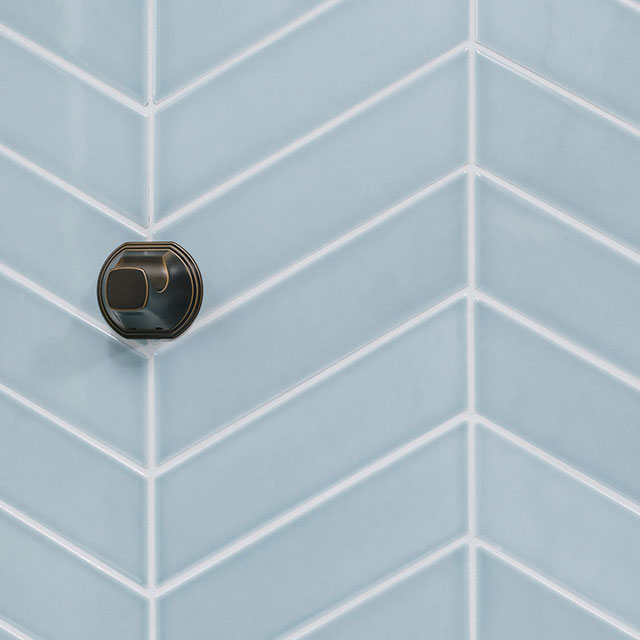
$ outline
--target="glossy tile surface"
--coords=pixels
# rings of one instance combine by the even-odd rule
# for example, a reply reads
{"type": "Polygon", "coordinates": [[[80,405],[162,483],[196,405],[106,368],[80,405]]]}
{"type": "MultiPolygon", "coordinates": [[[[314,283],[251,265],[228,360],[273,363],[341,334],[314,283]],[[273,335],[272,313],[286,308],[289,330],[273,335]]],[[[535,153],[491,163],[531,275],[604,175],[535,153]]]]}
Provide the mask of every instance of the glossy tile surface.
{"type": "Polygon", "coordinates": [[[102,454],[29,409],[0,393],[0,498],[34,519],[141,582],[145,579],[145,484],[143,478],[102,454]]]}
{"type": "Polygon", "coordinates": [[[146,603],[142,597],[130,591],[41,535],[26,527],[0,510],[0,616],[30,636],[50,640],[85,640],[98,637],[107,640],[138,640],[145,637],[147,626],[146,603]]]}
{"type": "Polygon", "coordinates": [[[464,551],[459,551],[439,561],[336,619],[320,629],[305,636],[311,640],[353,640],[357,639],[384,640],[391,638],[402,638],[408,640],[438,639],[461,640],[467,638],[466,629],[467,604],[466,599],[466,556],[464,551]]]}
{"type": "Polygon", "coordinates": [[[205,310],[221,304],[331,241],[465,163],[466,146],[465,59],[460,57],[396,93],[225,194],[161,231],[164,237],[171,237],[189,247],[204,273],[210,274],[203,306],[205,310]]]}
{"type": "Polygon", "coordinates": [[[445,187],[381,223],[278,285],[250,301],[158,356],[157,361],[158,452],[162,460],[212,433],[354,350],[411,318],[460,287],[465,279],[465,183],[459,181],[445,187]],[[190,376],[183,375],[188,366],[190,376]]]}
{"type": "Polygon", "coordinates": [[[614,237],[636,247],[640,247],[640,227],[633,212],[640,208],[640,183],[637,179],[637,168],[640,163],[640,131],[634,135],[561,96],[480,55],[478,61],[478,163],[518,186],[614,237]]]}
{"type": "Polygon", "coordinates": [[[538,640],[542,638],[549,640],[565,640],[569,638],[579,638],[583,640],[626,640],[629,636],[543,585],[533,580],[483,551],[479,551],[479,570],[478,591],[480,598],[478,607],[479,615],[479,640],[538,640]]]}
{"type": "Polygon", "coordinates": [[[616,0],[522,0],[518,2],[507,0],[479,0],[479,41],[517,62],[632,123],[640,124],[640,86],[637,81],[640,63],[640,7],[634,9],[616,0]]]}
{"type": "Polygon", "coordinates": [[[0,85],[2,89],[2,109],[0,113],[0,142],[51,173],[98,200],[137,221],[143,221],[144,171],[144,117],[14,44],[0,37],[0,85]]]}
{"type": "Polygon", "coordinates": [[[0,339],[0,381],[58,416],[135,459],[142,460],[145,452],[144,397],[144,378],[146,367],[144,360],[129,349],[7,278],[0,275],[0,325],[3,330],[0,339]]]}
{"type": "Polygon", "coordinates": [[[640,304],[640,264],[624,257],[538,208],[480,179],[478,186],[477,258],[479,287],[609,361],[635,372],[640,372],[640,342],[636,339],[640,304]]]}
{"type": "Polygon", "coordinates": [[[164,578],[215,551],[232,540],[334,483],[385,453],[426,432],[464,409],[466,400],[465,305],[461,302],[386,344],[229,437],[172,470],[158,480],[159,576],[164,578]]]}
{"type": "Polygon", "coordinates": [[[21,0],[0,3],[0,22],[20,34],[143,102],[145,97],[145,4],[144,0],[43,0],[21,0]]]}
{"type": "Polygon", "coordinates": [[[125,241],[140,240],[139,235],[71,195],[59,189],[35,174],[0,156],[0,187],[4,207],[13,214],[4,218],[0,238],[0,262],[27,277],[92,316],[101,318],[96,299],[96,279],[103,262],[114,248],[125,241]]]}
{"type": "Polygon", "coordinates": [[[239,640],[254,638],[272,638],[422,555],[461,534],[466,526],[465,429],[460,427],[417,450],[250,547],[160,599],[160,637],[166,640],[203,637],[212,627],[223,637],[232,636],[239,640]]]}
{"type": "MultiPolygon", "coordinates": [[[[160,216],[184,204],[280,149],[464,40],[467,34],[466,22],[467,3],[460,0],[424,3],[420,0],[406,0],[390,3],[386,0],[360,0],[340,3],[310,22],[159,112],[156,151],[157,173],[157,205],[160,216]]],[[[461,103],[464,86],[458,85],[458,74],[446,74],[438,96],[452,113],[464,108],[461,103]]]]}
{"type": "Polygon", "coordinates": [[[156,4],[157,52],[157,97],[162,98],[245,51],[249,47],[290,23],[321,4],[321,0],[280,0],[276,2],[265,2],[261,0],[244,0],[241,4],[233,0],[224,0],[213,3],[207,0],[158,0],[156,4]]]}
{"type": "Polygon", "coordinates": [[[634,389],[481,304],[477,309],[477,404],[479,413],[546,451],[635,500],[640,501],[637,462],[640,452],[640,441],[636,424],[637,417],[640,413],[640,393],[634,389]]]}
{"type": "Polygon", "coordinates": [[[478,523],[480,535],[526,564],[609,612],[633,625],[640,623],[640,612],[637,606],[637,594],[640,590],[640,552],[637,542],[640,531],[640,517],[562,472],[501,438],[480,429],[478,441],[478,523]]]}

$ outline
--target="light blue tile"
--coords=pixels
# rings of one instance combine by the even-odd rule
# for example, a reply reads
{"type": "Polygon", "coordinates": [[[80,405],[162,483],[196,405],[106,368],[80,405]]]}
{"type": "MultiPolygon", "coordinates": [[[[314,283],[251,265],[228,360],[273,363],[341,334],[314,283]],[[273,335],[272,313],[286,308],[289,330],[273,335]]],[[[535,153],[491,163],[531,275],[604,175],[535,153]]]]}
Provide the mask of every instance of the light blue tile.
{"type": "Polygon", "coordinates": [[[272,638],[353,594],[462,533],[466,526],[466,429],[459,428],[420,448],[373,476],[168,594],[159,600],[159,627],[162,640],[178,640],[214,636],[239,640],[272,638]]]}
{"type": "Polygon", "coordinates": [[[615,0],[526,0],[515,2],[508,0],[480,0],[479,5],[479,40],[495,50],[608,110],[636,124],[640,124],[640,85],[637,80],[640,72],[640,8],[635,10],[615,0]]]}
{"type": "Polygon", "coordinates": [[[79,439],[3,395],[0,395],[0,498],[61,535],[141,582],[145,571],[145,490],[143,478],[88,446],[79,439]]]}
{"type": "Polygon", "coordinates": [[[320,4],[322,0],[280,0],[276,2],[265,2],[261,0],[244,0],[241,4],[234,0],[218,0],[214,5],[208,0],[158,0],[156,9],[157,19],[157,96],[163,97],[245,50],[250,46],[320,4]]]}
{"type": "Polygon", "coordinates": [[[0,324],[2,331],[0,338],[0,381],[59,416],[139,461],[144,457],[145,426],[144,421],[145,360],[126,347],[102,334],[28,290],[1,276],[0,281],[0,324]]]}
{"type": "Polygon", "coordinates": [[[640,343],[637,339],[638,319],[640,315],[640,266],[585,235],[540,209],[480,179],[477,192],[478,228],[478,281],[481,288],[554,330],[612,362],[635,372],[640,372],[640,343]]]}
{"type": "Polygon", "coordinates": [[[479,55],[478,62],[478,159],[480,164],[544,200],[631,245],[640,247],[640,227],[633,212],[640,210],[640,182],[637,178],[637,168],[640,164],[640,137],[633,135],[560,96],[479,55]]]}
{"type": "Polygon", "coordinates": [[[144,117],[112,100],[96,90],[0,37],[0,57],[3,61],[0,71],[2,109],[0,113],[0,142],[74,186],[135,220],[143,221],[144,177],[144,117]]]}
{"type": "Polygon", "coordinates": [[[145,0],[21,0],[0,3],[0,22],[68,60],[117,88],[142,101],[145,97],[145,71],[144,66],[146,45],[145,0]]]}
{"type": "Polygon", "coordinates": [[[310,640],[388,640],[392,638],[407,640],[463,640],[467,639],[466,628],[467,613],[466,590],[466,552],[460,550],[370,600],[306,637],[310,640]]]}
{"type": "MultiPolygon", "coordinates": [[[[442,0],[426,3],[421,0],[402,0],[392,3],[387,0],[361,0],[340,3],[319,17],[158,113],[157,168],[158,209],[161,216],[274,152],[467,38],[467,2],[462,0],[442,0]]],[[[462,108],[458,75],[453,74],[444,83],[439,99],[456,114],[462,108]]],[[[425,117],[415,122],[416,130],[425,125],[425,117]]],[[[433,146],[440,144],[436,135],[433,146]]]]}
{"type": "Polygon", "coordinates": [[[640,487],[638,481],[638,461],[640,457],[640,432],[636,426],[640,411],[640,394],[626,385],[489,309],[479,305],[477,309],[477,406],[479,413],[602,482],[640,502],[640,487]]]}
{"type": "Polygon", "coordinates": [[[555,581],[633,625],[640,623],[637,595],[640,591],[640,518],[628,510],[522,450],[480,428],[478,442],[478,518],[480,535],[555,581]]]}
{"type": "Polygon", "coordinates": [[[565,640],[572,638],[583,640],[628,640],[629,637],[545,586],[518,572],[481,550],[478,559],[478,584],[479,602],[478,606],[479,640],[552,640],[565,640]]]}
{"type": "Polygon", "coordinates": [[[402,211],[271,289],[215,321],[212,325],[180,342],[157,358],[158,447],[161,459],[170,456],[201,439],[359,347],[410,318],[462,286],[466,278],[465,261],[465,181],[461,178],[402,211]]]}
{"type": "Polygon", "coordinates": [[[461,56],[305,147],[241,185],[162,231],[162,235],[182,243],[195,257],[204,273],[209,275],[203,309],[218,305],[304,256],[464,163],[466,156],[467,135],[465,58],[461,56]]]}
{"type": "Polygon", "coordinates": [[[3,217],[0,239],[0,262],[26,276],[82,310],[96,317],[101,317],[96,298],[96,282],[98,273],[105,259],[114,248],[123,242],[139,240],[139,235],[29,171],[0,156],[0,190],[3,200],[3,206],[10,214],[3,217]]]}
{"type": "Polygon", "coordinates": [[[31,530],[3,512],[0,512],[0,616],[35,638],[50,640],[86,640],[90,638],[105,640],[143,640],[147,629],[147,607],[144,599],[69,553],[45,537],[31,530]]]}
{"type": "Polygon", "coordinates": [[[159,577],[163,579],[204,557],[232,540],[323,489],[388,451],[418,436],[464,409],[466,399],[465,304],[461,302],[385,345],[204,452],[161,477],[158,482],[158,523],[159,577]]]}
{"type": "Polygon", "coordinates": [[[0,629],[0,640],[17,640],[18,636],[11,634],[3,629],[0,629]]]}

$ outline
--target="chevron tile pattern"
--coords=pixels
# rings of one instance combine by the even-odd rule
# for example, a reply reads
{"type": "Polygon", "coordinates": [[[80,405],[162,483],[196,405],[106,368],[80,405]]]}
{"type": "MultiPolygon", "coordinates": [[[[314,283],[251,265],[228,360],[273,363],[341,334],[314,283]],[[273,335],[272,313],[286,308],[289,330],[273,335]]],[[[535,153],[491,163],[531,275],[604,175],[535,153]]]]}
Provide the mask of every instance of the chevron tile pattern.
{"type": "Polygon", "coordinates": [[[276,2],[183,0],[28,0],[0,3],[0,328],[0,639],[5,640],[264,640],[403,639],[490,640],[640,640],[640,350],[637,332],[640,311],[640,2],[633,0],[280,0],[276,2]],[[95,278],[106,254],[122,241],[175,239],[196,256],[206,282],[202,314],[187,334],[169,343],[124,341],[107,330],[95,302],[95,278]]]}

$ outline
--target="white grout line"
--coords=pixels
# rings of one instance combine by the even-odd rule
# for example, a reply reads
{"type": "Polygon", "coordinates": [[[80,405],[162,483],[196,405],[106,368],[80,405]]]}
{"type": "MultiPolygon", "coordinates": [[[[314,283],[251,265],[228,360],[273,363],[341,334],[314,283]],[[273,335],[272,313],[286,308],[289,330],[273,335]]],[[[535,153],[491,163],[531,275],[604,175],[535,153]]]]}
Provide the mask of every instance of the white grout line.
{"type": "Polygon", "coordinates": [[[144,113],[143,106],[134,99],[71,62],[40,45],[21,34],[14,31],[5,25],[0,24],[0,34],[13,43],[60,69],[119,103],[140,114],[144,113]]]}
{"type": "Polygon", "coordinates": [[[91,435],[65,421],[4,384],[0,382],[0,392],[15,401],[31,410],[72,435],[78,438],[93,448],[110,458],[123,465],[140,476],[145,475],[145,469],[135,461],[122,454],[91,435]]]}
{"type": "Polygon", "coordinates": [[[470,542],[467,535],[454,540],[441,548],[424,556],[376,583],[338,605],[324,612],[299,626],[293,631],[289,631],[279,636],[276,640],[298,640],[323,627],[334,620],[343,616],[372,599],[395,587],[445,558],[466,545],[470,542]]]}
{"type": "Polygon", "coordinates": [[[441,312],[465,298],[468,289],[464,288],[454,293],[417,315],[345,356],[253,410],[207,437],[196,444],[171,458],[158,466],[157,470],[158,474],[163,474],[225,439],[271,411],[361,359],[441,312]]]}
{"type": "Polygon", "coordinates": [[[19,640],[35,640],[35,638],[29,636],[14,626],[4,619],[0,618],[0,629],[10,634],[19,640]]]}
{"type": "Polygon", "coordinates": [[[344,0],[329,0],[324,2],[258,41],[250,45],[238,54],[233,56],[176,91],[158,101],[158,107],[165,108],[180,100],[213,79],[221,75],[233,67],[280,40],[289,34],[315,19],[344,0]]]}
{"type": "Polygon", "coordinates": [[[523,76],[529,80],[548,89],[552,92],[565,98],[574,104],[577,104],[618,127],[637,137],[640,137],[640,128],[633,125],[622,118],[613,114],[559,85],[530,70],[511,59],[484,45],[476,43],[477,50],[487,58],[502,65],[502,66],[523,76]]]}
{"type": "Polygon", "coordinates": [[[476,217],[475,204],[476,200],[475,171],[477,160],[477,109],[476,105],[477,21],[477,9],[476,0],[469,0],[469,33],[470,47],[468,65],[468,161],[471,167],[468,177],[468,227],[467,231],[468,273],[468,283],[470,294],[467,299],[467,370],[468,384],[467,393],[469,417],[468,424],[467,476],[468,490],[468,524],[469,534],[468,579],[468,620],[469,640],[477,640],[478,635],[477,612],[478,591],[477,580],[477,550],[476,545],[477,523],[476,468],[476,427],[474,420],[476,401],[475,353],[476,349],[475,322],[476,267],[476,217]]]}
{"type": "Polygon", "coordinates": [[[475,418],[493,433],[565,474],[623,508],[640,517],[640,504],[636,503],[614,490],[601,483],[594,478],[584,473],[518,436],[501,426],[481,415],[475,418]]]}
{"type": "Polygon", "coordinates": [[[618,3],[623,5],[633,10],[638,11],[640,12],[640,3],[637,2],[637,0],[617,0],[618,3]]]}
{"type": "Polygon", "coordinates": [[[109,338],[127,348],[140,357],[146,357],[137,348],[135,344],[128,344],[124,339],[117,336],[85,312],[77,308],[50,291],[26,277],[0,262],[0,273],[16,283],[27,289],[93,328],[109,338]]]}
{"type": "Polygon", "coordinates": [[[157,536],[156,489],[156,414],[155,391],[155,358],[151,357],[148,362],[147,414],[148,467],[147,490],[147,587],[149,591],[149,620],[150,640],[157,640],[157,601],[155,594],[157,580],[156,563],[157,536]]]}
{"type": "Polygon", "coordinates": [[[640,640],[640,631],[617,619],[608,613],[600,609],[590,602],[586,600],[579,595],[557,584],[545,576],[491,544],[483,540],[477,540],[478,547],[494,557],[500,560],[514,569],[546,587],[589,613],[636,640],[640,640]]]}
{"type": "Polygon", "coordinates": [[[231,178],[220,184],[169,214],[155,225],[156,230],[163,229],[172,223],[243,183],[253,176],[331,131],[394,94],[428,73],[449,61],[467,48],[469,43],[465,42],[456,46],[357,104],[258,162],[241,171],[231,178]]]}
{"type": "MultiPolygon", "coordinates": [[[[328,255],[334,252],[413,205],[449,184],[469,170],[465,165],[444,176],[379,213],[313,252],[285,267],[266,279],[197,319],[192,326],[189,332],[183,339],[188,339],[205,327],[244,304],[267,291],[328,255]]],[[[155,352],[161,353],[180,344],[181,340],[177,339],[161,346],[155,352]]]]}
{"type": "Polygon", "coordinates": [[[561,210],[549,204],[523,189],[516,184],[512,183],[488,170],[477,166],[476,172],[483,177],[523,200],[542,210],[576,230],[637,264],[640,264],[640,251],[635,250],[584,222],[561,210]]]}
{"type": "Polygon", "coordinates": [[[605,372],[636,390],[640,392],[640,379],[626,371],[592,353],[561,335],[557,334],[529,317],[507,305],[491,295],[478,291],[476,295],[478,300],[495,310],[563,349],[571,353],[583,361],[605,372]]]}
{"type": "Polygon", "coordinates": [[[0,142],[0,154],[27,170],[71,195],[80,201],[90,206],[102,214],[123,225],[131,231],[144,236],[146,229],[128,218],[114,210],[43,168],[34,163],[11,149],[0,142]]]}
{"type": "Polygon", "coordinates": [[[239,538],[185,570],[174,575],[156,590],[160,596],[176,588],[256,543],[267,536],[325,504],[337,496],[368,479],[419,449],[428,445],[456,428],[465,420],[467,413],[463,412],[438,425],[419,437],[380,457],[371,463],[283,513],[239,538]]]}
{"type": "MultiPolygon", "coordinates": [[[[156,588],[157,582],[157,533],[156,476],[157,446],[156,384],[155,356],[151,354],[148,359],[146,404],[147,420],[146,424],[147,442],[147,502],[146,507],[147,537],[147,584],[149,640],[158,640],[158,622],[156,588]]],[[[155,184],[156,162],[155,153],[156,131],[154,99],[156,82],[156,0],[146,0],[146,78],[147,112],[146,194],[147,198],[147,228],[146,239],[152,242],[155,214],[155,184]]]]}
{"type": "Polygon", "coordinates": [[[0,499],[0,510],[17,520],[29,528],[45,537],[78,558],[89,564],[99,571],[139,594],[146,595],[145,589],[139,584],[130,578],[76,545],[47,527],[31,518],[14,507],[0,499]]]}

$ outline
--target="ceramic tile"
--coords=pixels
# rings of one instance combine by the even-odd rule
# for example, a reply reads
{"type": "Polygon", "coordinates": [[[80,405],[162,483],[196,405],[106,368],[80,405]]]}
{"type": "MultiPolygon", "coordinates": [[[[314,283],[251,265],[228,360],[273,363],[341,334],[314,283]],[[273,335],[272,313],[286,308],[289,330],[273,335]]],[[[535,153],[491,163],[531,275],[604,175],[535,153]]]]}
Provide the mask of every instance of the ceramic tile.
{"type": "Polygon", "coordinates": [[[161,98],[244,51],[252,45],[321,4],[321,0],[281,0],[275,3],[266,3],[261,0],[245,0],[241,5],[233,0],[223,0],[212,4],[206,0],[158,0],[156,9],[157,19],[157,96],[161,98]]]}
{"type": "Polygon", "coordinates": [[[478,231],[477,246],[479,286],[505,302],[604,358],[636,373],[640,371],[640,343],[636,340],[637,320],[640,310],[640,291],[637,285],[640,275],[640,266],[536,207],[480,179],[478,186],[478,231]]]}
{"type": "Polygon", "coordinates": [[[387,640],[391,638],[401,638],[405,640],[443,639],[452,640],[463,640],[467,639],[466,628],[467,613],[466,592],[466,551],[458,551],[363,604],[306,637],[310,640],[387,640]]]}
{"type": "Polygon", "coordinates": [[[619,1],[583,0],[527,0],[516,2],[505,0],[480,0],[479,5],[479,40],[493,49],[578,94],[607,110],[640,125],[640,86],[637,81],[640,56],[640,6],[635,10],[619,1]]]}
{"type": "Polygon", "coordinates": [[[582,640],[627,640],[628,636],[560,595],[484,552],[480,550],[478,558],[479,628],[478,640],[540,640],[565,640],[570,637],[582,640]]]}
{"type": "Polygon", "coordinates": [[[110,339],[47,301],[0,275],[0,326],[4,329],[0,338],[0,381],[67,421],[134,458],[143,460],[145,433],[144,416],[145,360],[114,340],[110,339]]]}
{"type": "Polygon", "coordinates": [[[355,486],[160,599],[159,606],[159,629],[163,640],[203,637],[214,629],[218,636],[240,640],[272,638],[452,539],[464,531],[466,514],[466,429],[457,428],[355,486]]]}
{"type": "Polygon", "coordinates": [[[637,594],[640,590],[640,553],[637,542],[640,531],[640,517],[521,449],[481,429],[478,440],[478,525],[480,535],[548,577],[632,625],[639,625],[640,614],[637,604],[637,594]]]}
{"type": "Polygon", "coordinates": [[[477,348],[477,406],[478,412],[521,437],[613,488],[640,502],[637,462],[640,455],[640,433],[635,425],[640,411],[640,393],[502,316],[481,305],[476,310],[477,324],[476,344],[477,348]]]}
{"type": "Polygon", "coordinates": [[[105,259],[113,249],[121,243],[140,239],[139,235],[29,171],[0,156],[0,187],[4,207],[12,213],[3,218],[0,240],[0,262],[19,272],[94,317],[101,317],[97,303],[95,290],[97,275],[105,259]]]}
{"type": "Polygon", "coordinates": [[[480,55],[478,61],[478,160],[481,165],[546,201],[614,237],[636,247],[640,247],[640,226],[630,212],[640,209],[640,183],[637,179],[637,168],[640,163],[640,136],[635,136],[582,107],[480,55]]]}
{"type": "Polygon", "coordinates": [[[18,636],[12,634],[5,630],[0,628],[0,640],[17,640],[18,636]]]}
{"type": "Polygon", "coordinates": [[[159,574],[162,579],[215,551],[225,544],[330,485],[388,451],[422,434],[464,409],[466,401],[465,304],[460,302],[356,362],[161,477],[157,483],[159,574]]]}
{"type": "Polygon", "coordinates": [[[172,238],[189,248],[205,273],[212,276],[207,281],[204,310],[216,306],[318,248],[461,165],[465,162],[467,138],[466,123],[466,61],[460,57],[412,84],[273,166],[162,231],[163,237],[172,238]]]}
{"type": "Polygon", "coordinates": [[[53,2],[45,0],[20,0],[20,2],[0,2],[0,22],[128,94],[141,101],[145,99],[145,70],[144,66],[146,42],[145,0],[57,0],[53,2]]]}
{"type": "Polygon", "coordinates": [[[98,637],[105,640],[140,640],[145,637],[147,625],[147,608],[144,599],[122,586],[38,533],[31,530],[3,512],[0,513],[0,616],[33,637],[49,640],[85,640],[98,637]]]}
{"type": "MultiPolygon", "coordinates": [[[[467,35],[467,0],[450,0],[425,3],[421,0],[406,0],[390,3],[386,0],[362,0],[341,3],[256,55],[238,64],[214,80],[161,111],[158,116],[157,157],[157,203],[160,216],[185,203],[271,154],[464,40],[467,35]]],[[[460,106],[450,98],[461,93],[455,74],[445,81],[445,91],[439,98],[455,111],[460,106]]]]}
{"type": "Polygon", "coordinates": [[[0,57],[5,62],[0,68],[0,80],[3,107],[0,113],[0,142],[50,172],[88,194],[135,220],[143,221],[144,177],[144,117],[116,102],[89,86],[4,39],[0,37],[0,57]]]}
{"type": "Polygon", "coordinates": [[[141,582],[145,571],[145,487],[143,478],[102,454],[38,415],[5,396],[0,394],[0,498],[34,519],[141,582]]]}
{"type": "Polygon", "coordinates": [[[308,377],[343,356],[419,313],[463,285],[465,278],[465,182],[459,181],[439,190],[387,220],[268,291],[239,307],[159,356],[157,360],[158,451],[161,459],[173,455],[308,377]]]}

